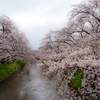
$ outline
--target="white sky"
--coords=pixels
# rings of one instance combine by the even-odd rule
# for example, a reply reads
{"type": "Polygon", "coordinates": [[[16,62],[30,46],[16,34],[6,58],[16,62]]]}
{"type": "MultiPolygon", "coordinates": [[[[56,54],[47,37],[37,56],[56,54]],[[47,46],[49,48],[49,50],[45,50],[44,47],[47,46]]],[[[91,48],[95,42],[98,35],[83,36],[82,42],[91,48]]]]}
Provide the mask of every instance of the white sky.
{"type": "Polygon", "coordinates": [[[25,34],[30,43],[30,44],[33,49],[37,49],[40,45],[41,40],[45,35],[47,33],[51,30],[58,30],[66,26],[67,18],[68,13],[71,11],[72,7],[72,5],[79,4],[79,3],[84,0],[1,0],[0,5],[0,15],[4,14],[10,17],[17,25],[21,31],[25,32],[25,34]]]}

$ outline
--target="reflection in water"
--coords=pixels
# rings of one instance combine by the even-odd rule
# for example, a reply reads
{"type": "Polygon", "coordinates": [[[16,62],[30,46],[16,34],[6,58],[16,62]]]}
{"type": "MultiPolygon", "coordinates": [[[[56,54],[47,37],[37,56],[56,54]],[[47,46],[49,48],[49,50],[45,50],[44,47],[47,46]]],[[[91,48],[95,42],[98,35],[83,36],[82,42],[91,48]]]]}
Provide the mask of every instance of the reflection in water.
{"type": "Polygon", "coordinates": [[[43,76],[42,78],[43,67],[41,67],[41,66],[37,64],[38,65],[34,65],[29,68],[30,67],[25,67],[23,71],[21,72],[24,74],[19,77],[18,75],[16,76],[14,76],[14,77],[11,81],[7,83],[8,84],[2,87],[0,87],[0,100],[45,100],[46,97],[44,97],[50,95],[48,94],[52,92],[52,88],[50,84],[53,84],[51,83],[46,86],[45,87],[45,82],[43,76]]]}

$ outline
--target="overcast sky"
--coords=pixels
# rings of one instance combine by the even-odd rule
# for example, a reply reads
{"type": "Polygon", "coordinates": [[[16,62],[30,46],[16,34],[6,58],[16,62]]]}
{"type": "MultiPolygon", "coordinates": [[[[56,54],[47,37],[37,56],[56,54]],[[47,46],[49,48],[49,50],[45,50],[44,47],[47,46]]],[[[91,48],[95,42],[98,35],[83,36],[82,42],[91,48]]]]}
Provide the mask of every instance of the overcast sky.
{"type": "Polygon", "coordinates": [[[5,15],[9,16],[17,25],[21,31],[25,32],[25,34],[30,43],[30,44],[33,49],[37,49],[40,45],[41,40],[45,35],[47,33],[51,30],[58,30],[66,26],[67,18],[68,13],[71,11],[72,7],[72,5],[79,4],[79,3],[84,0],[1,0],[0,5],[0,15],[4,14],[5,15]]]}

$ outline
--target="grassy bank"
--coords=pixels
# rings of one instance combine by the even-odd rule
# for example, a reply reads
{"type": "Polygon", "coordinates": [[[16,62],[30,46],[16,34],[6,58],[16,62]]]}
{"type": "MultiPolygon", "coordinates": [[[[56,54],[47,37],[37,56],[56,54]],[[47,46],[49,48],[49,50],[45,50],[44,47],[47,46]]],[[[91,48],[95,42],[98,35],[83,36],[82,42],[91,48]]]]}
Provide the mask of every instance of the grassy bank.
{"type": "Polygon", "coordinates": [[[16,68],[17,68],[24,64],[25,62],[22,60],[16,60],[15,63],[15,65],[12,60],[10,60],[4,63],[5,64],[0,64],[0,82],[2,80],[13,73],[14,71],[15,73],[16,68]]]}
{"type": "MultiPolygon", "coordinates": [[[[81,96],[80,91],[79,93],[78,88],[82,88],[82,81],[84,73],[81,69],[78,68],[76,72],[76,74],[75,72],[71,80],[70,79],[70,83],[68,84],[72,91],[73,89],[75,92],[76,94],[77,92],[77,96],[81,96]]],[[[70,68],[70,69],[65,71],[65,73],[66,75],[71,76],[70,74],[68,75],[68,71],[71,71],[72,74],[72,72],[74,69],[75,68],[70,68]]]]}

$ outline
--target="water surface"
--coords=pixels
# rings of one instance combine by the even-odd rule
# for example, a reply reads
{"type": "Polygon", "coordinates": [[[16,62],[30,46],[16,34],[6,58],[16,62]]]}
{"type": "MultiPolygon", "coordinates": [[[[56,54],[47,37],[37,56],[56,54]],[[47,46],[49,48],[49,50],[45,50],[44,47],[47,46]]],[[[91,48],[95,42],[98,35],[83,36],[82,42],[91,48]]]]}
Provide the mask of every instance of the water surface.
{"type": "Polygon", "coordinates": [[[46,83],[44,78],[42,76],[43,71],[45,68],[40,66],[39,64],[33,64],[35,65],[25,66],[24,68],[21,73],[22,74],[15,75],[14,78],[9,81],[4,86],[0,87],[0,100],[45,100],[46,98],[47,95],[48,97],[49,93],[52,93],[52,82],[50,83],[46,86],[45,87],[45,83],[46,83]]]}

